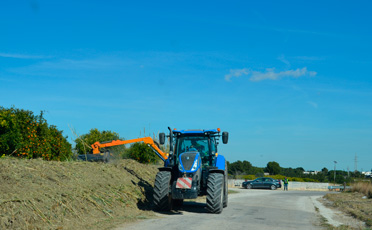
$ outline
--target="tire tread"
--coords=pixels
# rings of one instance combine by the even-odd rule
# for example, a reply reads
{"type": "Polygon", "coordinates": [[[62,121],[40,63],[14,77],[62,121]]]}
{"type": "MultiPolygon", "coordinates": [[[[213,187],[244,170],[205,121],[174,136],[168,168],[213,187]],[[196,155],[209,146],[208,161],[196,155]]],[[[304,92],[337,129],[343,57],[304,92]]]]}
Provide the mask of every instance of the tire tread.
{"type": "Polygon", "coordinates": [[[206,206],[208,211],[212,213],[216,213],[217,214],[222,212],[223,206],[223,202],[221,198],[221,196],[223,196],[224,179],[224,175],[220,173],[211,173],[208,178],[207,185],[207,191],[206,206]]]}
{"type": "Polygon", "coordinates": [[[169,186],[171,178],[171,173],[167,171],[161,171],[157,173],[154,185],[154,196],[153,194],[155,208],[158,210],[163,211],[169,211],[171,208],[169,189],[169,186]]]}

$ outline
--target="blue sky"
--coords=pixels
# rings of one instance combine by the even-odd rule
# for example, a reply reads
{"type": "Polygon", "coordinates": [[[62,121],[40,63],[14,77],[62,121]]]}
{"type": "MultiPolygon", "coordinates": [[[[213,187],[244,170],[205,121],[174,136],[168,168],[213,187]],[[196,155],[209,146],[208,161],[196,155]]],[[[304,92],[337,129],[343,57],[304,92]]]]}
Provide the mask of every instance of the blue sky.
{"type": "Polygon", "coordinates": [[[167,127],[182,129],[198,128],[207,129],[219,127],[230,134],[229,145],[220,145],[219,151],[230,161],[246,160],[259,167],[264,167],[270,161],[276,161],[283,167],[302,167],[307,170],[333,169],[335,160],[339,169],[354,171],[356,153],[358,170],[372,170],[372,18],[370,1],[206,1],[189,1],[185,2],[165,1],[45,1],[38,0],[20,1],[1,0],[0,5],[0,105],[6,107],[13,106],[33,111],[37,114],[44,109],[49,124],[54,124],[68,136],[71,144],[75,138],[69,127],[73,128],[78,134],[85,134],[92,128],[116,131],[126,140],[144,135],[167,131],[167,127]]]}

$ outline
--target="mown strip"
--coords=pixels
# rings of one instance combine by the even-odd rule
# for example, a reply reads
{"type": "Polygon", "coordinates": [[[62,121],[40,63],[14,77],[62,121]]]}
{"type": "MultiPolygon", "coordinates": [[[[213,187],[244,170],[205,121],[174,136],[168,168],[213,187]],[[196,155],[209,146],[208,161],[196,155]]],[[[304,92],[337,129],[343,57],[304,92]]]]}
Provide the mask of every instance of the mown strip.
{"type": "Polygon", "coordinates": [[[157,170],[156,165],[144,165],[132,160],[119,160],[110,164],[83,162],[58,162],[38,160],[28,160],[5,157],[0,159],[0,229],[107,229],[121,223],[135,220],[139,217],[144,218],[153,215],[152,208],[152,188],[157,170]]]}

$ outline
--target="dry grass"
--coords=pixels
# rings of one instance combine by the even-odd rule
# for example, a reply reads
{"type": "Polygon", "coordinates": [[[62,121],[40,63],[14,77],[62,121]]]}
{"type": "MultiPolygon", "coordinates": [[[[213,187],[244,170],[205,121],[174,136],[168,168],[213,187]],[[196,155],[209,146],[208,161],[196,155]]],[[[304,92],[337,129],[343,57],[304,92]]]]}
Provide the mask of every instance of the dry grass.
{"type": "Polygon", "coordinates": [[[107,229],[122,223],[153,215],[151,209],[152,187],[157,171],[156,166],[149,166],[140,164],[132,160],[121,160],[111,164],[80,162],[49,162],[41,160],[23,160],[6,157],[0,159],[0,229],[107,229]]]}
{"type": "Polygon", "coordinates": [[[359,182],[352,184],[352,186],[351,191],[356,192],[357,192],[361,193],[365,195],[369,198],[372,198],[372,184],[369,182],[359,182]]]}
{"type": "Polygon", "coordinates": [[[366,223],[366,226],[372,227],[372,199],[368,199],[363,193],[348,191],[350,192],[334,193],[329,193],[324,197],[329,201],[328,204],[366,223]]]}

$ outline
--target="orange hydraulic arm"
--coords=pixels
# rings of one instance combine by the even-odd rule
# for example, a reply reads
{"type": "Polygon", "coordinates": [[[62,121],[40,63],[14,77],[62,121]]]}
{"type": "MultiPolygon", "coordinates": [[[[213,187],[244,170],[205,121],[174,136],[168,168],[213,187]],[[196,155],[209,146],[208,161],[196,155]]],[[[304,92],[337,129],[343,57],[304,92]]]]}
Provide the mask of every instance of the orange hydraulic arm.
{"type": "Polygon", "coordinates": [[[97,142],[91,145],[93,149],[93,154],[99,154],[100,152],[100,148],[109,147],[127,144],[139,142],[143,141],[146,144],[151,147],[154,152],[164,161],[168,159],[169,155],[169,154],[164,152],[155,144],[154,140],[150,137],[145,137],[141,138],[126,140],[115,140],[108,142],[103,143],[97,142]]]}

